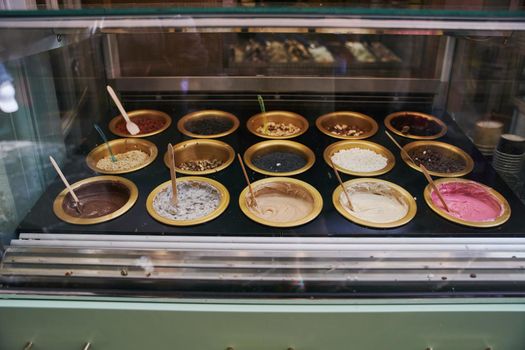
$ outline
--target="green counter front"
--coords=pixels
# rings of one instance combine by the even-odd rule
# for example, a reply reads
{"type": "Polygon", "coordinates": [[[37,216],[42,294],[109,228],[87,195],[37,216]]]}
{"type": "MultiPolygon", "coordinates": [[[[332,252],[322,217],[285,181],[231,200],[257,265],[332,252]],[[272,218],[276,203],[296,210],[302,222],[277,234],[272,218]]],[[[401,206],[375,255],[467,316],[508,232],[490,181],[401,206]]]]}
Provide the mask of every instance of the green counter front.
{"type": "Polygon", "coordinates": [[[119,298],[92,298],[21,296],[3,295],[0,305],[0,349],[22,349],[32,342],[32,349],[68,350],[72,349],[117,350],[171,349],[232,350],[320,350],[342,349],[387,350],[397,349],[412,350],[438,349],[455,350],[513,350],[525,348],[525,303],[520,299],[469,299],[373,300],[367,299],[350,301],[280,300],[213,300],[169,299],[162,300],[119,298]]]}

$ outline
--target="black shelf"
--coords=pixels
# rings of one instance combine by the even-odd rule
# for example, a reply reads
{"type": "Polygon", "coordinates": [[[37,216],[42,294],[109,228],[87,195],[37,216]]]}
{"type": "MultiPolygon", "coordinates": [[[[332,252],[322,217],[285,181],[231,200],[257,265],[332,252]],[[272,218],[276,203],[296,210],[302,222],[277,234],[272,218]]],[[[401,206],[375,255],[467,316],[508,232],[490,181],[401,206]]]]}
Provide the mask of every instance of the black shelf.
{"type": "MultiPolygon", "coordinates": [[[[313,150],[316,156],[316,163],[309,171],[295,177],[311,184],[318,189],[323,198],[324,206],[320,215],[313,221],[300,227],[285,229],[262,226],[245,217],[238,207],[238,195],[245,186],[239,164],[235,162],[224,171],[208,176],[226,185],[230,192],[231,200],[228,209],[218,218],[208,223],[191,227],[173,227],[162,224],[150,217],[145,208],[145,202],[148,195],[157,185],[169,179],[169,172],[162,160],[168,141],[174,144],[188,139],[176,130],[176,121],[188,112],[204,109],[221,109],[235,114],[241,120],[241,127],[232,135],[221,139],[242,154],[248,147],[263,140],[249,133],[245,126],[246,119],[259,111],[255,95],[252,101],[212,98],[203,102],[199,99],[169,100],[146,102],[127,103],[127,109],[158,109],[167,112],[173,119],[172,126],[162,134],[147,138],[159,147],[159,156],[151,165],[134,173],[122,175],[135,183],[140,191],[138,201],[130,211],[115,220],[97,225],[79,226],[61,222],[52,212],[52,203],[63,187],[58,178],[52,183],[20,224],[17,232],[78,233],[172,235],[291,236],[331,236],[350,237],[354,236],[441,237],[503,236],[510,237],[525,236],[525,217],[520,214],[525,212],[525,207],[449,116],[440,116],[448,126],[448,133],[438,140],[456,145],[471,155],[475,162],[474,171],[465,178],[478,181],[494,188],[507,198],[513,213],[509,221],[497,228],[485,229],[474,229],[449,222],[435,214],[424,202],[423,193],[426,183],[422,175],[405,164],[401,159],[398,151],[385,134],[383,120],[389,113],[400,110],[415,110],[428,113],[432,112],[429,105],[404,103],[359,103],[330,99],[310,99],[306,96],[296,100],[266,99],[267,110],[291,110],[306,117],[310,123],[310,128],[305,134],[292,140],[305,144],[313,150]],[[379,132],[368,140],[381,144],[391,150],[396,156],[396,165],[391,172],[378,177],[395,183],[405,188],[417,199],[417,215],[411,222],[402,227],[391,229],[373,229],[360,226],[346,220],[335,209],[331,200],[332,192],[338,186],[331,170],[321,157],[325,147],[338,140],[322,134],[315,126],[315,119],[322,114],[337,110],[351,110],[365,113],[376,119],[380,127],[379,132]]],[[[86,166],[85,155],[100,142],[93,132],[85,143],[72,155],[65,169],[70,182],[97,175],[86,166]]],[[[252,181],[266,177],[248,170],[252,181]]],[[[107,123],[117,111],[110,111],[107,116],[105,126],[107,133],[107,123]]],[[[400,143],[405,144],[412,140],[397,137],[400,143]]],[[[343,174],[343,180],[354,178],[343,174]]]]}

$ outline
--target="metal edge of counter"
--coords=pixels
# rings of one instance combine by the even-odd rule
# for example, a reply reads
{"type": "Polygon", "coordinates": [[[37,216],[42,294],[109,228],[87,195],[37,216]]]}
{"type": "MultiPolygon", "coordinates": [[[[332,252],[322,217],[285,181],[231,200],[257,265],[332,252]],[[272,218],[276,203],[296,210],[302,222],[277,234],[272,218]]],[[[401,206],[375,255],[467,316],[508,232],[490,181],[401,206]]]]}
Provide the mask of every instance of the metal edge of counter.
{"type": "Polygon", "coordinates": [[[314,238],[274,237],[174,237],[89,235],[21,234],[6,250],[0,268],[0,279],[3,284],[3,295],[18,288],[24,293],[40,290],[44,294],[79,293],[79,295],[146,296],[208,297],[221,294],[227,298],[302,297],[324,298],[413,297],[523,296],[525,289],[525,238],[345,238],[323,237],[314,238]]]}

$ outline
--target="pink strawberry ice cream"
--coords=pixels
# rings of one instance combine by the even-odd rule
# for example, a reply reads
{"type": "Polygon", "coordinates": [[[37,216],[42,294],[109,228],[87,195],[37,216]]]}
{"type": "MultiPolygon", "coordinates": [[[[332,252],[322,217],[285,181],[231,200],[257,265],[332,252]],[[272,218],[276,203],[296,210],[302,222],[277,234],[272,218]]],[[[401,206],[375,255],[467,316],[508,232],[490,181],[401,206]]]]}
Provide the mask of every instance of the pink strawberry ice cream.
{"type": "MultiPolygon", "coordinates": [[[[477,222],[487,222],[496,220],[503,212],[503,207],[499,200],[483,187],[473,182],[449,182],[437,185],[446,203],[450,210],[449,214],[455,217],[466,221],[477,222]]],[[[433,203],[438,207],[444,211],[445,210],[435,191],[432,191],[431,196],[433,203]]]]}

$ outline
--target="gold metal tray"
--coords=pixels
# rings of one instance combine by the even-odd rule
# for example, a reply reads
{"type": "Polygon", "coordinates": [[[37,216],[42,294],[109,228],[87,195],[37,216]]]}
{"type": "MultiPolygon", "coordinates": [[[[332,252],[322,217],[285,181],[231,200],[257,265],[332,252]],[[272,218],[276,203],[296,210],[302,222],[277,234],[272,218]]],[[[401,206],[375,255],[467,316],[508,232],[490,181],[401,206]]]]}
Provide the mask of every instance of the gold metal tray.
{"type": "Polygon", "coordinates": [[[244,161],[249,168],[262,174],[273,176],[290,176],[299,174],[304,172],[311,168],[315,162],[315,156],[312,150],[303,144],[297,142],[286,140],[270,140],[268,141],[263,141],[255,144],[248,148],[244,154],[244,161]],[[253,164],[252,159],[259,155],[278,151],[284,151],[293,152],[301,155],[306,160],[306,164],[302,167],[296,170],[287,172],[273,172],[262,169],[253,164]]]}
{"type": "Polygon", "coordinates": [[[392,113],[385,118],[384,122],[387,129],[396,134],[403,137],[420,140],[429,140],[436,139],[445,135],[447,131],[447,127],[445,123],[437,117],[427,114],[418,112],[408,111],[402,111],[400,112],[392,113]],[[401,116],[411,115],[423,118],[434,121],[440,126],[441,130],[437,134],[428,136],[423,136],[413,135],[409,133],[405,134],[393,127],[391,123],[394,118],[401,117],[401,116]]]}
{"type": "MultiPolygon", "coordinates": [[[[407,144],[403,147],[406,152],[409,152],[416,148],[428,146],[432,146],[438,148],[444,152],[442,153],[447,153],[455,155],[463,159],[465,163],[465,169],[461,171],[450,173],[444,173],[432,171],[429,169],[427,169],[430,175],[442,177],[460,177],[470,173],[474,167],[474,162],[472,158],[465,152],[461,149],[453,145],[437,141],[415,141],[407,144]]],[[[414,169],[421,172],[421,168],[415,164],[401,151],[401,157],[405,163],[414,169]]]]}
{"type": "Polygon", "coordinates": [[[452,222],[466,226],[477,228],[487,228],[499,226],[506,222],[511,217],[511,209],[507,200],[498,192],[492,188],[483,184],[470,180],[459,178],[449,179],[451,178],[443,178],[434,180],[436,186],[451,182],[458,182],[473,183],[482,187],[499,201],[503,208],[503,212],[496,220],[488,222],[477,222],[469,221],[457,218],[449,214],[434,204],[431,197],[431,189],[430,185],[427,185],[424,190],[424,198],[428,206],[436,213],[442,217],[452,222]]]}
{"type": "Polygon", "coordinates": [[[341,172],[350,175],[366,177],[382,175],[390,171],[395,165],[395,157],[390,151],[381,145],[369,141],[359,140],[345,140],[336,142],[328,146],[323,153],[323,157],[326,163],[331,167],[332,167],[331,157],[337,152],[341,150],[356,148],[371,150],[387,158],[387,165],[382,169],[370,172],[357,172],[346,169],[336,165],[337,169],[341,172]]]}
{"type": "Polygon", "coordinates": [[[331,137],[339,139],[365,139],[374,135],[378,130],[378,125],[375,120],[368,116],[360,113],[349,111],[337,111],[320,116],[316,121],[317,128],[323,133],[331,137]],[[345,136],[337,135],[329,131],[328,128],[336,125],[337,124],[345,124],[359,127],[363,130],[368,130],[359,136],[345,136]]]}
{"type": "Polygon", "coordinates": [[[148,196],[146,202],[146,208],[149,214],[156,220],[167,225],[176,226],[189,226],[196,225],[211,221],[221,215],[229,205],[230,197],[229,193],[225,186],[215,180],[203,177],[193,176],[189,176],[187,177],[177,178],[177,182],[193,181],[206,183],[216,188],[220,194],[221,198],[219,205],[214,211],[209,214],[199,218],[190,220],[175,220],[163,217],[157,213],[153,207],[153,202],[158,193],[159,193],[171,185],[171,180],[165,182],[157,186],[148,196]]]}
{"type": "Polygon", "coordinates": [[[88,225],[102,223],[116,218],[127,212],[135,203],[138,197],[138,189],[134,183],[129,180],[122,177],[109,175],[105,175],[92,177],[77,182],[71,185],[73,190],[79,189],[82,186],[98,182],[103,182],[112,181],[120,183],[128,189],[129,193],[129,197],[126,203],[119,209],[109,214],[95,218],[83,218],[70,215],[63,210],[63,204],[66,197],[70,192],[65,188],[56,198],[53,204],[53,210],[56,216],[67,223],[79,225],[88,225]]]}
{"type": "Polygon", "coordinates": [[[360,183],[369,183],[371,182],[384,184],[388,186],[398,193],[405,201],[408,206],[408,211],[404,217],[396,221],[384,223],[376,223],[364,220],[353,215],[345,209],[339,199],[342,193],[343,189],[340,185],[334,190],[332,197],[332,201],[337,211],[345,218],[357,224],[364,226],[375,228],[392,228],[401,226],[411,221],[415,217],[417,210],[417,206],[414,198],[410,193],[400,186],[391,182],[379,179],[371,178],[358,178],[344,182],[344,186],[352,185],[360,183]]]}
{"type": "Polygon", "coordinates": [[[108,141],[114,155],[120,154],[128,151],[139,150],[149,154],[149,157],[145,163],[127,170],[105,170],[97,168],[96,165],[100,159],[104,158],[110,155],[107,147],[105,143],[103,143],[95,148],[87,155],[86,160],[88,167],[97,172],[103,174],[121,174],[133,172],[143,168],[149,165],[156,159],[158,152],[156,145],[149,141],[143,139],[133,138],[126,138],[122,139],[119,139],[108,141]]]}
{"type": "Polygon", "coordinates": [[[163,127],[153,132],[144,134],[131,135],[127,133],[122,133],[116,130],[116,126],[119,121],[124,121],[123,117],[120,114],[112,119],[109,124],[109,130],[114,134],[118,136],[129,138],[142,138],[151,136],[159,134],[169,128],[171,124],[172,120],[169,115],[163,112],[155,110],[136,110],[128,112],[128,115],[133,122],[134,118],[140,117],[144,117],[166,121],[163,127]]]}
{"type": "MultiPolygon", "coordinates": [[[[234,161],[235,153],[232,147],[222,141],[207,139],[193,139],[176,144],[173,147],[176,171],[183,174],[192,175],[204,175],[218,172],[228,167],[234,161]],[[177,165],[183,162],[207,159],[211,159],[214,158],[224,161],[221,165],[215,168],[201,171],[181,170],[177,165]]],[[[164,164],[169,167],[167,151],[164,155],[164,164]]]]}
{"type": "Polygon", "coordinates": [[[249,193],[249,188],[247,187],[242,191],[239,197],[239,205],[241,210],[247,217],[256,222],[266,226],[283,228],[300,226],[309,222],[316,218],[321,212],[323,205],[323,201],[321,195],[314,187],[307,183],[294,178],[284,177],[270,177],[251,183],[255,193],[257,192],[257,188],[262,185],[269,183],[288,183],[299,187],[303,189],[312,197],[313,205],[313,209],[308,215],[301,219],[287,222],[273,222],[259,217],[250,210],[248,206],[247,200],[249,193]]]}
{"type": "Polygon", "coordinates": [[[306,132],[309,126],[308,121],[302,116],[296,113],[285,111],[269,111],[264,113],[260,113],[253,116],[247,121],[247,127],[250,132],[255,135],[263,138],[270,139],[289,139],[294,138],[306,132]],[[262,126],[266,122],[272,122],[279,123],[292,124],[298,127],[300,131],[294,134],[286,136],[273,136],[260,133],[256,131],[258,127],[262,126]]]}
{"type": "Polygon", "coordinates": [[[208,139],[213,138],[220,138],[231,134],[237,130],[240,124],[239,119],[234,115],[230,113],[224,111],[218,110],[203,110],[190,113],[182,117],[177,123],[177,127],[180,132],[185,135],[194,138],[208,139]],[[211,117],[218,118],[222,118],[230,120],[233,124],[231,128],[224,132],[216,134],[206,135],[197,134],[193,133],[186,129],[186,123],[190,121],[201,119],[209,118],[211,117]]]}

